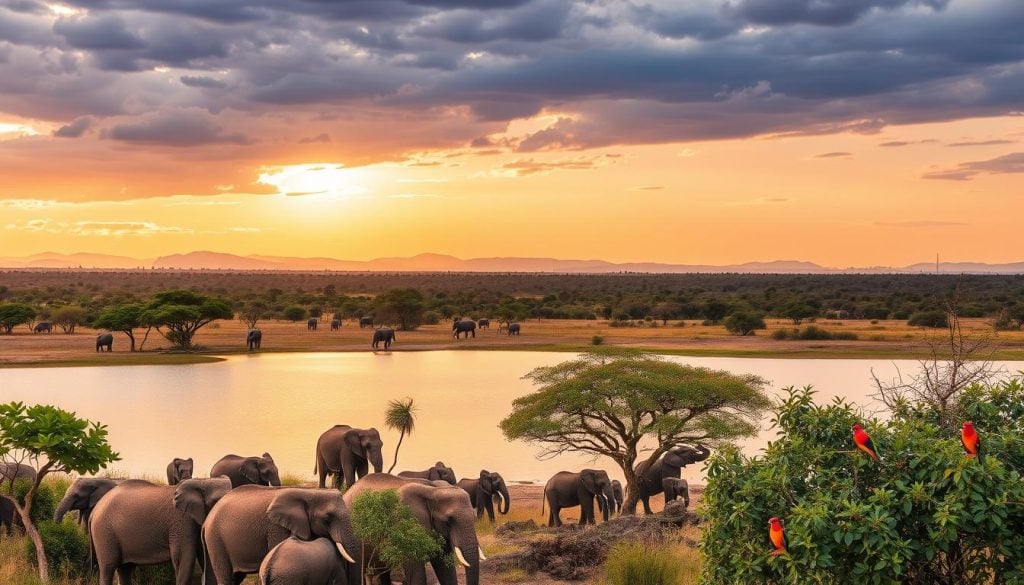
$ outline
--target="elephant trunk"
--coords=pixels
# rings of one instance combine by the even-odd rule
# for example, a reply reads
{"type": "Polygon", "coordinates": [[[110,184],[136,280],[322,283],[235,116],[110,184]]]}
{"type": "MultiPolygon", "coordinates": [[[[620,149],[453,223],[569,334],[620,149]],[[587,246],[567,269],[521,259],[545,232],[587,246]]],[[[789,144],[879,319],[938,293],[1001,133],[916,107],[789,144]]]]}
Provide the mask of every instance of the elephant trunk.
{"type": "Polygon", "coordinates": [[[479,585],[480,563],[483,559],[475,531],[475,518],[470,514],[464,518],[460,518],[450,532],[451,545],[459,564],[465,568],[465,585],[479,585]]]}
{"type": "Polygon", "coordinates": [[[502,501],[500,512],[502,515],[508,514],[510,505],[510,496],[507,488],[503,483],[497,492],[502,501]]]}
{"type": "Polygon", "coordinates": [[[361,568],[361,548],[355,538],[349,517],[345,517],[330,530],[331,537],[340,556],[345,560],[348,577],[348,585],[362,585],[361,568]]]}
{"type": "Polygon", "coordinates": [[[73,495],[67,494],[61,501],[54,515],[54,521],[59,523],[67,513],[71,511],[75,499],[73,495]]]}
{"type": "Polygon", "coordinates": [[[383,466],[383,459],[381,450],[377,449],[372,451],[370,455],[370,462],[373,467],[375,473],[379,473],[382,472],[383,466]]]}

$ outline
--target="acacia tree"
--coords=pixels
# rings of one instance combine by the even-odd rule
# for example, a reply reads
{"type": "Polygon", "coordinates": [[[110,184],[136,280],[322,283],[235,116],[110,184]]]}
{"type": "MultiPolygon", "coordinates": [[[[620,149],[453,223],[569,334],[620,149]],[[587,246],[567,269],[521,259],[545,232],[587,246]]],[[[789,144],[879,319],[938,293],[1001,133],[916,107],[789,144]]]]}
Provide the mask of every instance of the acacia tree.
{"type": "Polygon", "coordinates": [[[66,334],[73,334],[77,326],[86,322],[87,312],[82,306],[68,305],[57,309],[52,313],[51,318],[52,322],[61,327],[66,334]]]}
{"type": "Polygon", "coordinates": [[[0,330],[7,334],[11,334],[15,326],[25,323],[30,323],[34,318],[36,314],[35,310],[31,306],[21,303],[5,303],[0,305],[0,330]]]}
{"type": "Polygon", "coordinates": [[[499,424],[507,438],[524,440],[544,446],[540,457],[553,457],[566,452],[581,452],[608,457],[621,468],[627,483],[623,513],[634,514],[639,497],[637,477],[669,449],[684,442],[717,446],[739,437],[751,436],[757,432],[761,412],[772,404],[763,389],[767,382],[757,376],[741,375],[678,364],[642,352],[604,351],[594,350],[575,359],[548,367],[537,368],[525,377],[541,387],[536,391],[513,401],[513,412],[499,424]]]}
{"type": "Polygon", "coordinates": [[[378,315],[389,315],[393,317],[401,330],[414,330],[422,324],[425,310],[425,301],[422,293],[413,288],[391,290],[379,296],[376,300],[378,315]]]}
{"type": "Polygon", "coordinates": [[[17,512],[35,548],[40,578],[44,583],[48,581],[48,564],[40,534],[31,518],[33,500],[44,478],[51,473],[95,474],[109,463],[120,459],[107,442],[107,431],[104,425],[76,417],[73,413],[48,405],[27,406],[19,402],[0,404],[0,461],[10,466],[30,465],[36,469],[36,474],[21,504],[15,496],[13,475],[0,486],[0,497],[7,499],[17,512]]]}
{"type": "Polygon", "coordinates": [[[230,319],[234,317],[233,311],[228,303],[220,299],[206,296],[188,290],[173,290],[158,293],[142,315],[144,321],[153,326],[169,341],[180,349],[191,349],[194,335],[201,328],[218,319],[230,319]]]}
{"type": "Polygon", "coordinates": [[[130,339],[130,348],[132,352],[136,351],[136,344],[135,329],[146,326],[146,332],[137,350],[141,351],[152,327],[144,322],[144,314],[146,310],[146,306],[140,303],[130,303],[132,304],[119,305],[107,308],[93,321],[92,326],[97,329],[104,329],[123,333],[130,339]]]}
{"type": "Polygon", "coordinates": [[[267,317],[270,313],[270,309],[267,304],[261,301],[251,301],[243,305],[238,312],[238,317],[241,322],[246,324],[248,329],[255,329],[258,321],[267,317]]]}

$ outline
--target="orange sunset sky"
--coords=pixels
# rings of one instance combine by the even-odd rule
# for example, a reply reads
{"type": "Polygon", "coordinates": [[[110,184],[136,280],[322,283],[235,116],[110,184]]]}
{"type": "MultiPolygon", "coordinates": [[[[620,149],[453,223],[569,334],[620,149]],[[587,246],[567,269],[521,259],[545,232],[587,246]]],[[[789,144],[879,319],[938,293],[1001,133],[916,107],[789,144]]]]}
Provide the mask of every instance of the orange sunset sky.
{"type": "Polygon", "coordinates": [[[517,0],[393,0],[318,2],[306,0],[79,0],[62,3],[14,0],[0,4],[0,257],[45,252],[92,252],[147,258],[192,250],[355,259],[437,252],[463,257],[524,256],[715,264],[778,259],[807,260],[830,266],[902,265],[934,259],[993,262],[1024,261],[1019,234],[1024,205],[1024,3],[1017,0],[707,0],[688,2],[517,0]]]}

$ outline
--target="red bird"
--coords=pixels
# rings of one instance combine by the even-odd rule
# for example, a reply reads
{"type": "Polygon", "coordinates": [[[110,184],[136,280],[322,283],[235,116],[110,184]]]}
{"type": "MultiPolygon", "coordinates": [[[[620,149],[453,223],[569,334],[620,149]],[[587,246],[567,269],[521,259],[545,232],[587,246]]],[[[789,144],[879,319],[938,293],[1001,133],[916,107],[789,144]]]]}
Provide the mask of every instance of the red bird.
{"type": "Polygon", "coordinates": [[[974,458],[980,454],[981,446],[981,442],[972,422],[968,421],[963,423],[961,437],[962,443],[968,458],[974,458]]]}
{"type": "Polygon", "coordinates": [[[881,463],[881,458],[878,454],[869,435],[864,431],[860,424],[854,424],[852,428],[854,441],[858,449],[863,451],[868,454],[871,458],[877,462],[881,463]]]}
{"type": "Polygon", "coordinates": [[[780,520],[776,517],[771,517],[768,522],[769,526],[769,538],[775,549],[771,554],[778,555],[787,552],[788,546],[788,540],[786,536],[780,520]]]}

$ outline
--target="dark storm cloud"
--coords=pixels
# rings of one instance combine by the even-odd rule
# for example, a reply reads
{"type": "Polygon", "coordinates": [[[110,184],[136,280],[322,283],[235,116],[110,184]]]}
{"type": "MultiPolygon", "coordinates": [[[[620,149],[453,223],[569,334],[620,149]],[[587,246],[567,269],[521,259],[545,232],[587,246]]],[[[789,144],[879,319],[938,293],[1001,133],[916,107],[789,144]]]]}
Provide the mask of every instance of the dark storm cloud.
{"type": "Polygon", "coordinates": [[[225,133],[223,128],[202,112],[194,111],[175,110],[160,113],[138,122],[113,125],[105,134],[106,138],[127,142],[178,147],[189,147],[213,144],[248,144],[252,141],[241,133],[225,133]]]}
{"type": "Polygon", "coordinates": [[[831,26],[848,25],[873,10],[893,10],[908,6],[926,6],[936,10],[942,10],[951,0],[742,0],[735,5],[737,13],[753,23],[772,25],[803,23],[831,26]]]}
{"type": "Polygon", "coordinates": [[[223,81],[214,78],[203,76],[181,76],[180,79],[181,83],[190,87],[214,89],[227,87],[227,83],[223,81]]]}
{"type": "Polygon", "coordinates": [[[138,49],[144,46],[143,41],[128,30],[125,21],[119,16],[112,14],[69,18],[59,18],[54,25],[54,31],[64,37],[70,46],[81,49],[110,50],[138,49]]]}

